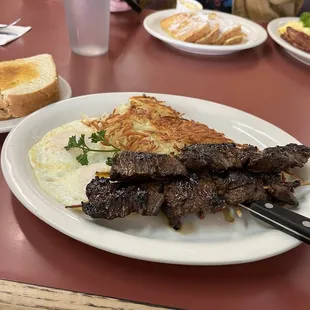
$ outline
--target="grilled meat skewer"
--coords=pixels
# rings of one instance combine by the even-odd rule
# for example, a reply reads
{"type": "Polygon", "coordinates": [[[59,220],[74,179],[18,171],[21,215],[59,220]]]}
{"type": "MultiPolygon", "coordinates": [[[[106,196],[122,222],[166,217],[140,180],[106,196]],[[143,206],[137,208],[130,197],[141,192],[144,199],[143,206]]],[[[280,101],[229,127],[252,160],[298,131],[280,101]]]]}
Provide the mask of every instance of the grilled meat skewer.
{"type": "Polygon", "coordinates": [[[243,169],[254,172],[281,172],[296,167],[301,167],[307,162],[310,157],[310,147],[294,144],[290,144],[283,146],[270,147],[261,151],[257,148],[253,146],[237,146],[234,144],[198,144],[185,147],[178,156],[178,159],[190,170],[197,171],[201,170],[214,171],[222,171],[230,169],[243,169]]]}
{"type": "Polygon", "coordinates": [[[123,151],[115,156],[111,170],[110,175],[111,180],[123,181],[138,180],[156,180],[170,178],[172,177],[185,176],[188,174],[187,170],[182,163],[175,158],[171,156],[163,154],[159,154],[140,152],[127,151],[123,151]]]}
{"type": "Polygon", "coordinates": [[[298,181],[290,183],[282,182],[279,174],[257,174],[241,171],[231,171],[221,176],[204,174],[198,177],[194,174],[188,179],[173,181],[166,184],[164,189],[165,201],[162,210],[168,219],[172,227],[179,228],[181,224],[181,218],[191,213],[198,213],[199,211],[216,212],[220,211],[226,206],[237,206],[241,203],[249,204],[258,201],[265,201],[274,202],[283,205],[288,204],[296,207],[299,203],[294,195],[294,189],[300,185],[298,181]]]}
{"type": "Polygon", "coordinates": [[[294,195],[294,189],[300,185],[299,181],[289,183],[282,182],[280,171],[295,167],[302,167],[308,160],[310,156],[310,148],[302,145],[292,144],[268,148],[262,151],[251,145],[239,147],[234,144],[199,144],[185,147],[177,157],[160,154],[126,151],[121,152],[115,156],[110,175],[112,180],[95,178],[87,185],[86,192],[89,202],[82,204],[83,211],[91,217],[110,219],[124,217],[132,213],[137,213],[150,216],[157,215],[161,208],[173,227],[179,227],[183,216],[201,211],[217,212],[227,205],[236,206],[257,201],[268,201],[284,205],[298,206],[298,202],[294,195]]]}
{"type": "Polygon", "coordinates": [[[170,180],[164,184],[154,183],[136,183],[132,184],[124,182],[113,182],[108,179],[96,177],[87,185],[86,192],[89,202],[82,204],[83,212],[93,218],[100,218],[109,219],[122,218],[132,213],[138,213],[142,215],[152,216],[156,216],[161,208],[173,228],[180,228],[182,217],[192,213],[196,213],[200,211],[217,212],[221,210],[227,205],[237,206],[240,203],[250,203],[255,201],[262,200],[283,204],[299,205],[294,195],[294,188],[298,186],[299,182],[285,183],[281,182],[281,175],[271,174],[256,174],[240,171],[230,171],[223,176],[203,174],[199,176],[193,174],[186,178],[175,180],[170,180]]]}
{"type": "Polygon", "coordinates": [[[117,218],[122,218],[132,213],[138,213],[147,216],[157,216],[164,201],[164,195],[160,191],[160,185],[151,183],[130,185],[126,183],[118,183],[112,182],[108,179],[96,177],[86,186],[86,194],[89,200],[89,203],[82,203],[82,208],[83,212],[93,218],[102,218],[111,220],[117,218]]]}
{"type": "Polygon", "coordinates": [[[164,190],[165,200],[162,210],[168,219],[171,226],[176,229],[179,229],[181,225],[181,218],[187,214],[196,213],[200,211],[205,211],[216,212],[221,210],[226,204],[224,200],[219,197],[214,181],[209,176],[199,177],[195,174],[192,174],[189,178],[181,180],[177,180],[166,183],[164,190]]]}

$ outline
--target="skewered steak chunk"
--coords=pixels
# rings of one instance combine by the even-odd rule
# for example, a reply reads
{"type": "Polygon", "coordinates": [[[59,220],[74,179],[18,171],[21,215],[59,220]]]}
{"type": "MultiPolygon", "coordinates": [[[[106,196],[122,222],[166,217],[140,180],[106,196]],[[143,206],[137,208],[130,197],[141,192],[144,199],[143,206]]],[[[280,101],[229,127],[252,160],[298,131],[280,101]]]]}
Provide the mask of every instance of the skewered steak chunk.
{"type": "Polygon", "coordinates": [[[249,171],[258,172],[266,172],[285,171],[291,168],[298,167],[303,167],[304,164],[306,164],[310,156],[310,147],[302,145],[294,144],[289,144],[285,146],[279,146],[266,148],[262,152],[258,152],[252,155],[249,162],[247,167],[249,171]]]}
{"type": "Polygon", "coordinates": [[[168,219],[172,227],[176,229],[180,228],[181,224],[180,219],[181,221],[182,216],[192,213],[196,213],[202,210],[209,210],[214,212],[219,211],[225,206],[225,203],[219,199],[217,193],[215,185],[211,178],[204,177],[200,178],[193,174],[189,179],[173,181],[167,184],[164,191],[165,195],[165,202],[161,209],[168,219]]]}
{"type": "Polygon", "coordinates": [[[159,179],[163,179],[168,177],[187,176],[187,171],[183,164],[173,157],[168,155],[138,152],[127,151],[123,151],[115,156],[111,170],[110,175],[111,180],[124,181],[134,180],[159,179]]]}
{"type": "Polygon", "coordinates": [[[238,147],[233,144],[196,144],[183,148],[178,158],[189,170],[224,171],[230,169],[238,169],[242,168],[254,172],[278,172],[288,170],[289,168],[302,167],[308,160],[310,156],[310,147],[294,144],[289,144],[285,146],[279,146],[266,148],[262,152],[253,146],[238,147]]]}
{"type": "Polygon", "coordinates": [[[228,205],[236,206],[240,203],[249,203],[260,200],[267,201],[268,196],[264,188],[264,184],[263,179],[256,175],[250,173],[237,171],[231,171],[224,176],[226,177],[218,177],[214,179],[218,193],[221,195],[228,205]]]}
{"type": "Polygon", "coordinates": [[[96,177],[86,186],[86,194],[89,200],[89,203],[82,203],[82,208],[83,212],[93,218],[102,218],[111,220],[117,218],[122,218],[132,213],[138,213],[147,216],[155,216],[157,215],[164,200],[164,195],[160,191],[160,185],[151,183],[132,185],[112,182],[108,179],[96,177]]]}
{"type": "Polygon", "coordinates": [[[257,152],[259,150],[253,146],[247,146],[243,148],[238,147],[234,144],[230,144],[196,144],[184,147],[178,157],[178,158],[188,169],[196,171],[203,169],[210,171],[218,171],[230,169],[236,169],[241,168],[246,165],[253,153],[257,152]]]}
{"type": "Polygon", "coordinates": [[[293,206],[298,206],[299,204],[298,200],[297,199],[294,195],[294,189],[300,186],[300,181],[295,181],[293,182],[284,182],[276,184],[272,184],[268,187],[267,191],[270,197],[269,201],[275,202],[281,205],[283,205],[287,204],[293,206]]]}
{"type": "Polygon", "coordinates": [[[286,204],[294,206],[298,206],[298,202],[294,194],[294,189],[300,185],[300,181],[290,182],[282,182],[280,174],[274,173],[255,173],[240,171],[232,171],[227,173],[225,177],[215,177],[214,180],[218,193],[225,201],[229,205],[236,206],[240,203],[245,203],[249,204],[258,201],[268,201],[280,204],[286,204]]]}

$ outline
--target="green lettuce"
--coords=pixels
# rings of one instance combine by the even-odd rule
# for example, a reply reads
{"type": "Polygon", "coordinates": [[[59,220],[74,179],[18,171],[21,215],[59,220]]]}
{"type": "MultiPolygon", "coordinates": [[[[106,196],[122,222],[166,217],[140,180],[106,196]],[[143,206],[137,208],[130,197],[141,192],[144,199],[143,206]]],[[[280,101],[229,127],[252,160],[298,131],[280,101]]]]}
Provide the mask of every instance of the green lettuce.
{"type": "Polygon", "coordinates": [[[303,13],[302,13],[300,17],[300,21],[303,23],[304,27],[309,27],[310,29],[310,12],[305,12],[303,13]]]}

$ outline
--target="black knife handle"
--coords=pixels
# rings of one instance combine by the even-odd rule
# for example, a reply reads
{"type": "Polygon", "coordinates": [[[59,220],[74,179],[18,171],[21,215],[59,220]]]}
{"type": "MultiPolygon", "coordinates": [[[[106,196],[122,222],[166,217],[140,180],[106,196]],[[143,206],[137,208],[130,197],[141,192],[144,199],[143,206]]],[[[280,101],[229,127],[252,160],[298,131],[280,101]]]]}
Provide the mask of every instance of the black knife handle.
{"type": "Polygon", "coordinates": [[[310,219],[295,212],[279,206],[272,203],[259,201],[251,204],[250,209],[251,214],[256,217],[279,229],[304,242],[310,245],[310,219]]]}
{"type": "Polygon", "coordinates": [[[142,9],[140,5],[140,1],[130,0],[124,0],[135,12],[140,13],[141,13],[142,9]]]}

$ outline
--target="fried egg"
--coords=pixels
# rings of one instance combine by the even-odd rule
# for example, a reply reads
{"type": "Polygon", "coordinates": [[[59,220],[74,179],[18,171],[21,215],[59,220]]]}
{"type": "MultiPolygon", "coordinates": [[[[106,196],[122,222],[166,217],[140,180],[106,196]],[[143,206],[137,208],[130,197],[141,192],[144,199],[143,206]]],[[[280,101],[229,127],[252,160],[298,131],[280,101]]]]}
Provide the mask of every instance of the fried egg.
{"type": "Polygon", "coordinates": [[[83,166],[75,159],[81,153],[81,149],[72,149],[68,151],[64,148],[68,143],[69,138],[72,136],[79,138],[81,134],[85,134],[85,141],[88,147],[97,150],[107,148],[99,143],[93,143],[86,137],[90,137],[94,130],[84,124],[79,120],[77,120],[54,129],[49,132],[37,143],[29,150],[29,159],[35,176],[39,184],[44,191],[65,206],[79,205],[83,201],[87,201],[85,190],[86,186],[95,176],[96,172],[105,173],[109,173],[110,168],[106,163],[106,158],[113,155],[113,153],[107,152],[103,153],[99,152],[89,152],[88,157],[89,165],[83,166]]]}

